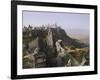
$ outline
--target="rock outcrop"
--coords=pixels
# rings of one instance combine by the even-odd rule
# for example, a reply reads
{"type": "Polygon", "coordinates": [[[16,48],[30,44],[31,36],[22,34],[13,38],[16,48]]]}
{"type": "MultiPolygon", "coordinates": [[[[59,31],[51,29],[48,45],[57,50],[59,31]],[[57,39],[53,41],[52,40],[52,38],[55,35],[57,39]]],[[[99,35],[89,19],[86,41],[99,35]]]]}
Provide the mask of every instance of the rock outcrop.
{"type": "MultiPolygon", "coordinates": [[[[43,25],[39,27],[37,25],[36,27],[32,26],[35,28],[31,28],[33,27],[29,25],[28,27],[24,27],[23,30],[23,57],[29,54],[32,54],[36,48],[39,48],[41,53],[42,51],[46,56],[46,62],[48,62],[44,64],[46,64],[46,67],[52,67],[56,66],[55,64],[55,62],[56,64],[55,59],[57,55],[56,48],[55,48],[56,46],[55,45],[56,41],[60,39],[62,40],[64,45],[67,46],[74,46],[76,48],[82,48],[87,47],[89,46],[85,44],[80,42],[79,40],[75,39],[73,39],[69,36],[67,34],[64,29],[62,29],[59,25],[58,27],[55,23],[55,25],[51,26],[53,25],[47,25],[45,26],[43,25]]],[[[25,68],[29,68],[31,67],[26,65],[28,64],[25,64],[25,62],[23,62],[23,64],[28,67],[22,67],[25,68]]],[[[29,62],[27,63],[31,65],[29,62]]],[[[24,59],[23,61],[25,61],[24,59]]]]}

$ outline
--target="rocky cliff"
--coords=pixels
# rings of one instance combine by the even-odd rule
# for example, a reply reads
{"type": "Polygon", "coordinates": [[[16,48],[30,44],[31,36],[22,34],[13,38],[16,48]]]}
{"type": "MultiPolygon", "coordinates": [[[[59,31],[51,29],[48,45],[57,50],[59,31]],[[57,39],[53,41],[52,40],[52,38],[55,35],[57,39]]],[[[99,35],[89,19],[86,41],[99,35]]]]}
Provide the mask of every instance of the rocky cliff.
{"type": "MultiPolygon", "coordinates": [[[[74,46],[76,48],[81,48],[88,47],[86,44],[82,43],[78,40],[77,39],[73,39],[66,33],[64,29],[63,30],[60,26],[54,25],[56,26],[49,25],[43,26],[37,27],[39,26],[34,27],[33,25],[33,27],[29,25],[28,27],[24,27],[23,30],[23,57],[28,54],[32,54],[36,48],[38,48],[41,50],[39,51],[45,53],[46,57],[46,63],[47,61],[46,66],[47,67],[52,67],[56,66],[55,63],[57,62],[55,62],[56,60],[55,59],[57,55],[55,44],[57,40],[60,40],[58,39],[62,40],[64,45],[70,47],[70,46],[74,46]]],[[[33,64],[30,60],[30,58],[28,61],[24,61],[26,60],[24,58],[23,61],[24,68],[27,68],[32,67],[32,63],[33,64]],[[29,61],[30,64],[31,62],[31,66],[29,66],[26,62],[28,62],[29,61]],[[26,66],[28,67],[25,67],[26,66]]]]}
{"type": "MultiPolygon", "coordinates": [[[[41,46],[46,45],[47,45],[53,48],[55,46],[55,42],[60,39],[61,40],[62,40],[65,46],[71,46],[80,47],[78,48],[82,47],[86,47],[89,46],[85,44],[80,42],[79,40],[75,39],[73,39],[68,35],[67,34],[64,29],[63,29],[60,27],[56,25],[56,27],[48,26],[34,27],[34,28],[33,30],[31,26],[27,27],[29,28],[24,27],[23,30],[23,43],[27,44],[29,47],[32,41],[34,43],[35,40],[36,44],[39,44],[37,45],[41,47],[41,46]],[[38,43],[37,43],[36,39],[37,41],[38,39],[38,43]]],[[[32,44],[31,47],[32,49],[32,44]]]]}

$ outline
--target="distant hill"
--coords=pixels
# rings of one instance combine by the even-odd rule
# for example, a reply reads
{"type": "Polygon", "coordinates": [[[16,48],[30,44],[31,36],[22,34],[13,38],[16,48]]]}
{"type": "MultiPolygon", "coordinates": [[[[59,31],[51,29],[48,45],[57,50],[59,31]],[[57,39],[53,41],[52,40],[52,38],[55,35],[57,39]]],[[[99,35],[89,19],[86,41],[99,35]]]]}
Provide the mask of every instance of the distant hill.
{"type": "Polygon", "coordinates": [[[60,39],[61,39],[66,46],[70,46],[81,47],[87,47],[88,45],[84,43],[83,43],[77,39],[72,38],[66,33],[64,29],[63,29],[59,26],[56,25],[56,27],[53,27],[49,25],[50,26],[46,26],[34,27],[34,29],[32,29],[32,26],[26,27],[23,28],[23,37],[24,41],[25,41],[29,40],[29,36],[31,35],[31,39],[34,40],[38,37],[40,41],[40,43],[44,42],[45,40],[46,44],[48,44],[49,46],[53,46],[51,47],[55,46],[55,42],[60,39]],[[25,40],[25,36],[27,36],[26,38],[25,40]]]}
{"type": "Polygon", "coordinates": [[[54,42],[58,40],[59,39],[61,39],[64,43],[66,46],[71,46],[72,45],[78,47],[86,47],[87,45],[86,44],[81,42],[80,40],[72,38],[65,32],[65,30],[60,27],[56,27],[58,28],[51,28],[51,30],[53,33],[54,42]]]}

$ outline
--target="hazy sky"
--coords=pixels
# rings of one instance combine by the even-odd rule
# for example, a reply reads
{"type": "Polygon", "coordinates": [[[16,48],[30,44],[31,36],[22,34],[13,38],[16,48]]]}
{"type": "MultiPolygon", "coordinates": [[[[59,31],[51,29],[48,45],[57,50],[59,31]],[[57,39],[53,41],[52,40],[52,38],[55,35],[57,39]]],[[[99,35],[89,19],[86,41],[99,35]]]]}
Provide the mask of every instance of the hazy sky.
{"type": "Polygon", "coordinates": [[[90,15],[88,14],[83,14],[73,13],[69,13],[65,12],[67,13],[63,13],[57,12],[58,13],[52,12],[41,12],[27,11],[23,11],[23,26],[34,25],[32,26],[37,26],[45,24],[55,24],[55,23],[60,26],[64,29],[66,30],[67,34],[71,36],[72,37],[76,37],[74,38],[81,37],[85,37],[89,36],[90,19],[90,15]]]}

